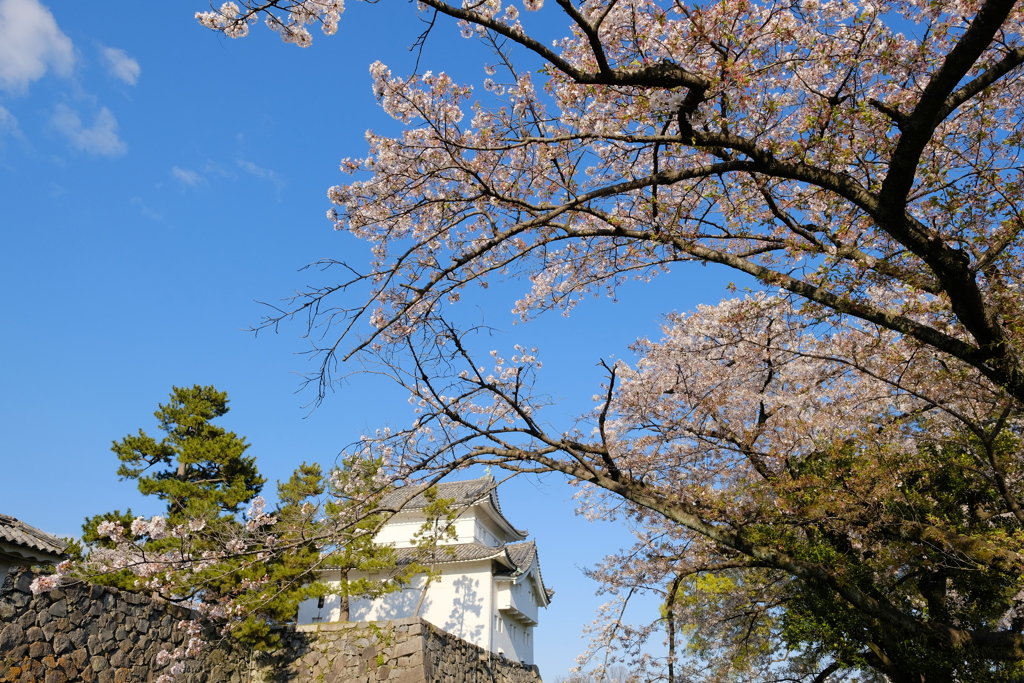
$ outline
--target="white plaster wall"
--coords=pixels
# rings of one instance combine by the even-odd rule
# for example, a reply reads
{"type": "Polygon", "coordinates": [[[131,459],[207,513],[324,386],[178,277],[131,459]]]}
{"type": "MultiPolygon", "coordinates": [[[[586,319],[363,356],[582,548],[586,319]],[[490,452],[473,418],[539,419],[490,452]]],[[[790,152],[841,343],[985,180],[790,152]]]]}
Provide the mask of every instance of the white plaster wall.
{"type": "Polygon", "coordinates": [[[478,514],[478,508],[474,507],[465,511],[455,520],[454,525],[457,535],[456,543],[479,543],[486,546],[495,547],[501,545],[501,531],[484,515],[478,514]]]}
{"type": "Polygon", "coordinates": [[[411,547],[413,537],[419,530],[423,523],[423,518],[409,515],[395,515],[378,533],[374,539],[376,543],[383,545],[392,545],[397,548],[406,547],[411,547]]]}
{"type": "Polygon", "coordinates": [[[491,546],[498,546],[518,539],[506,538],[507,534],[503,529],[489,514],[485,514],[479,505],[467,511],[466,515],[474,520],[473,537],[467,538],[465,542],[476,542],[491,546]]]}
{"type": "Polygon", "coordinates": [[[510,660],[533,664],[533,627],[526,627],[510,619],[503,614],[496,611],[492,617],[492,640],[491,651],[503,655],[510,660]]]}
{"type": "MultiPolygon", "coordinates": [[[[419,615],[439,628],[486,649],[490,649],[490,636],[488,628],[494,610],[492,594],[490,560],[450,567],[441,566],[441,575],[428,586],[419,615]]],[[[349,620],[354,621],[384,621],[414,616],[425,578],[420,575],[411,588],[390,594],[374,600],[354,599],[350,602],[349,620]]],[[[318,609],[316,600],[306,600],[299,607],[298,624],[307,624],[340,620],[340,600],[334,595],[325,598],[324,608],[318,609]]],[[[337,573],[330,577],[323,577],[326,583],[338,581],[337,573]]],[[[350,578],[357,578],[354,571],[350,578]]]]}
{"type": "MultiPolygon", "coordinates": [[[[498,610],[498,586],[493,579],[490,559],[473,563],[450,566],[440,565],[441,576],[430,583],[419,615],[439,628],[490,651],[503,654],[511,660],[533,664],[533,627],[518,622],[498,610]]],[[[349,617],[350,621],[382,621],[415,616],[424,580],[422,576],[417,578],[411,588],[373,600],[351,599],[349,617]]],[[[474,506],[464,511],[454,522],[457,538],[441,540],[442,544],[474,542],[493,547],[518,539],[508,538],[497,522],[474,506]]],[[[422,525],[425,518],[417,512],[397,514],[378,534],[375,542],[400,547],[412,547],[412,538],[422,525]]],[[[317,600],[308,600],[299,605],[298,624],[305,624],[340,621],[340,598],[336,595],[328,595],[321,609],[317,600]]],[[[537,622],[539,601],[534,584],[534,569],[514,583],[512,598],[518,609],[537,622]]],[[[321,579],[328,583],[340,581],[340,572],[328,571],[321,579]]],[[[375,579],[387,578],[383,576],[370,576],[375,579]]],[[[354,571],[350,578],[359,578],[354,571]]]]}
{"type": "Polygon", "coordinates": [[[513,611],[518,611],[522,616],[516,615],[511,617],[536,624],[539,620],[538,615],[538,605],[531,575],[520,576],[517,581],[496,581],[496,599],[497,609],[502,610],[512,608],[513,611]]]}
{"type": "MultiPolygon", "coordinates": [[[[493,582],[489,560],[441,567],[441,577],[431,582],[419,615],[439,628],[492,652],[502,654],[510,660],[534,664],[534,627],[522,624],[499,610],[498,590],[501,585],[509,586],[508,582],[493,582]]],[[[424,579],[421,575],[416,579],[413,587],[372,600],[356,599],[351,600],[349,619],[353,621],[383,621],[414,616],[424,579]]],[[[336,595],[325,596],[323,608],[317,608],[317,600],[307,600],[300,604],[298,618],[299,625],[340,621],[340,598],[336,595]]],[[[536,621],[538,609],[532,571],[510,586],[520,611],[531,613],[536,621]]],[[[340,572],[328,570],[321,579],[328,584],[340,581],[340,572]]],[[[352,572],[350,579],[359,578],[359,572],[352,572]]],[[[370,577],[380,579],[382,574],[370,577]]]]}
{"type": "MultiPolygon", "coordinates": [[[[341,621],[340,602],[340,597],[335,594],[324,597],[324,607],[320,609],[318,599],[309,599],[302,601],[299,605],[297,619],[297,624],[306,624],[332,622],[341,621]]],[[[327,570],[322,573],[320,579],[324,583],[337,585],[340,581],[340,571],[334,570],[327,570]]]]}
{"type": "MultiPolygon", "coordinates": [[[[457,538],[439,538],[439,544],[469,543],[475,542],[494,547],[500,545],[501,532],[491,521],[480,515],[475,507],[463,512],[453,523],[457,538]]],[[[376,542],[382,544],[390,544],[397,548],[413,546],[413,536],[419,531],[426,518],[415,513],[400,514],[386,524],[375,537],[376,542]]]]}

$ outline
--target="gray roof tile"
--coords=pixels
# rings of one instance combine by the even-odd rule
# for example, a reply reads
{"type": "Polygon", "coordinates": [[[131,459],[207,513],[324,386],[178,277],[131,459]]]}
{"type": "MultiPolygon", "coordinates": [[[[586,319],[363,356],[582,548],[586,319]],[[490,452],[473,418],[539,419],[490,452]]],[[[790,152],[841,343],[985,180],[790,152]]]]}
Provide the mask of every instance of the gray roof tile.
{"type": "Polygon", "coordinates": [[[505,569],[495,571],[496,576],[515,578],[529,571],[533,564],[537,562],[537,572],[541,587],[549,601],[555,592],[544,586],[537,554],[536,546],[533,540],[499,546],[488,546],[476,543],[438,545],[431,555],[424,556],[419,549],[410,547],[395,548],[397,564],[408,564],[415,561],[425,565],[451,564],[492,559],[500,561],[505,565],[505,569]]]}
{"type": "Polygon", "coordinates": [[[61,556],[67,544],[59,539],[8,515],[0,514],[0,539],[14,545],[40,552],[57,556],[61,556]]]}
{"type": "Polygon", "coordinates": [[[431,551],[424,551],[418,548],[406,547],[396,549],[396,559],[398,563],[403,564],[417,561],[423,564],[444,564],[492,559],[507,558],[506,546],[488,546],[477,543],[439,545],[431,551]]]}
{"type": "MultiPolygon", "coordinates": [[[[495,480],[490,476],[478,479],[463,481],[440,482],[435,485],[439,498],[448,499],[454,499],[454,507],[464,507],[472,504],[486,497],[496,488],[495,480]]],[[[380,507],[386,509],[393,509],[399,506],[404,510],[418,510],[429,506],[429,501],[423,493],[418,493],[409,500],[406,504],[402,506],[402,501],[414,491],[424,491],[426,486],[415,486],[411,491],[408,487],[401,487],[391,492],[382,499],[380,507]]]]}
{"type": "MultiPolygon", "coordinates": [[[[448,544],[438,546],[432,557],[424,558],[416,548],[396,548],[396,559],[399,564],[407,564],[416,561],[425,564],[449,564],[494,559],[506,567],[495,572],[497,576],[516,577],[528,571],[536,563],[542,589],[550,601],[554,591],[545,587],[541,576],[536,545],[532,540],[494,547],[476,543],[448,544]]],[[[497,482],[489,475],[479,479],[464,481],[440,482],[435,485],[439,498],[452,499],[454,508],[464,508],[488,498],[492,506],[506,522],[497,497],[497,482]]],[[[429,505],[427,497],[421,493],[425,486],[410,488],[400,488],[386,495],[379,506],[383,509],[402,510],[410,511],[423,509],[429,505]],[[405,498],[410,499],[403,505],[405,498]]],[[[526,531],[519,531],[521,537],[526,537],[526,531]]]]}
{"type": "MultiPolygon", "coordinates": [[[[452,506],[456,509],[467,507],[488,498],[500,518],[521,537],[525,538],[528,531],[518,529],[504,516],[497,494],[497,483],[492,476],[488,475],[479,479],[462,481],[440,482],[434,485],[440,498],[453,500],[452,506]]],[[[429,505],[429,501],[423,493],[418,493],[429,487],[423,485],[410,487],[401,487],[385,495],[379,506],[379,509],[411,511],[424,509],[429,505]],[[412,496],[404,506],[403,501],[410,496],[412,496]]]]}

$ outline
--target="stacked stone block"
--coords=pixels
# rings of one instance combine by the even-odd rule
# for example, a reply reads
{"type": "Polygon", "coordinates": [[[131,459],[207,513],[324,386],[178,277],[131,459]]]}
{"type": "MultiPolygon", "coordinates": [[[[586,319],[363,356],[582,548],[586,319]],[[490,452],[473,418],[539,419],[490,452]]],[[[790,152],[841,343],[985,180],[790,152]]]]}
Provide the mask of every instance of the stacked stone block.
{"type": "Polygon", "coordinates": [[[266,664],[268,670],[274,673],[268,678],[281,683],[287,681],[308,681],[312,683],[542,683],[537,669],[490,653],[479,647],[439,630],[420,618],[407,618],[389,622],[373,623],[328,623],[301,627],[286,637],[282,652],[274,655],[275,662],[266,664]]]}
{"type": "MultiPolygon", "coordinates": [[[[186,635],[177,623],[193,616],[190,611],[158,599],[101,586],[86,584],[71,585],[35,596],[29,590],[33,574],[24,572],[9,578],[0,592],[0,682],[43,683],[142,683],[154,680],[169,669],[169,664],[157,666],[157,655],[162,650],[172,651],[184,642],[186,635]]],[[[177,678],[180,683],[244,683],[249,680],[249,651],[236,643],[225,641],[212,646],[198,659],[184,663],[185,672],[177,678]]]]}
{"type": "MultiPolygon", "coordinates": [[[[35,596],[28,589],[34,575],[24,572],[11,578],[0,591],[0,683],[150,683],[169,670],[169,665],[157,666],[157,655],[163,650],[171,651],[183,644],[187,635],[177,624],[194,616],[190,611],[155,598],[102,586],[75,584],[35,596]]],[[[213,644],[196,659],[183,662],[185,670],[174,683],[542,683],[536,668],[506,659],[442,631],[417,617],[378,623],[334,623],[299,627],[282,632],[282,648],[272,653],[254,652],[229,638],[219,640],[213,631],[205,636],[213,644]]]]}

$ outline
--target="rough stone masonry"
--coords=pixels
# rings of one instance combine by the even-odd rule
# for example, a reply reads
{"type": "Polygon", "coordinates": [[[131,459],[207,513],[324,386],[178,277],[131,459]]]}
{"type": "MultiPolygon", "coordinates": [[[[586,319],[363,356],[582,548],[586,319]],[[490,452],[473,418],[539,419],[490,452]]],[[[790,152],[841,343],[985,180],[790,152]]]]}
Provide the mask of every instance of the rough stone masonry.
{"type": "MultiPolygon", "coordinates": [[[[144,595],[82,583],[33,596],[28,588],[34,575],[26,571],[9,577],[0,591],[0,682],[41,683],[144,683],[169,672],[170,664],[157,665],[157,654],[183,644],[188,634],[178,623],[195,616],[190,610],[144,595]]],[[[282,648],[272,653],[256,652],[230,638],[219,638],[213,626],[205,636],[212,644],[197,658],[184,661],[184,671],[175,681],[181,683],[542,683],[537,669],[500,657],[437,629],[420,618],[410,618],[390,622],[322,624],[284,631],[282,648]]]]}

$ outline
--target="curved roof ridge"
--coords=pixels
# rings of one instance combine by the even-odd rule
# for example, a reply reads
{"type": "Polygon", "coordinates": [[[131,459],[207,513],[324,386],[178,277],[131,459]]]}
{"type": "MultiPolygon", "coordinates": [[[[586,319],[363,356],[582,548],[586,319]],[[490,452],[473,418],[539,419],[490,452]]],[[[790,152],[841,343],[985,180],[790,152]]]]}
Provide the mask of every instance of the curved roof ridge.
{"type": "MultiPolygon", "coordinates": [[[[455,508],[467,508],[486,499],[495,511],[498,521],[523,539],[528,536],[528,530],[520,529],[511,523],[502,511],[497,492],[498,484],[491,474],[476,479],[456,481],[442,481],[435,484],[439,498],[451,499],[455,508]]],[[[431,503],[423,493],[429,486],[424,484],[413,487],[414,493],[406,490],[407,487],[401,487],[387,494],[382,500],[379,507],[383,509],[395,509],[399,511],[413,511],[425,508],[431,503]],[[412,493],[407,502],[402,503],[412,493]]]]}
{"type": "Polygon", "coordinates": [[[492,475],[488,474],[484,479],[489,480],[490,486],[488,493],[491,504],[498,516],[500,520],[519,536],[523,539],[526,539],[528,535],[528,530],[524,529],[520,529],[511,523],[505,515],[501,507],[497,492],[498,485],[492,475]]]}
{"type": "Polygon", "coordinates": [[[521,574],[527,572],[534,562],[536,555],[536,544],[532,539],[520,542],[506,545],[509,551],[510,556],[517,567],[517,572],[521,574]]]}
{"type": "Polygon", "coordinates": [[[417,562],[424,564],[446,564],[486,560],[499,560],[503,558],[508,565],[515,566],[515,561],[509,556],[507,546],[487,546],[480,543],[471,542],[467,543],[443,544],[431,549],[435,553],[433,557],[425,558],[421,556],[422,549],[414,547],[395,548],[396,560],[399,564],[417,562]]]}
{"type": "Polygon", "coordinates": [[[21,521],[14,517],[0,513],[0,539],[19,546],[46,553],[61,556],[68,544],[56,537],[46,533],[21,521]]]}
{"type": "Polygon", "coordinates": [[[539,552],[533,539],[521,542],[506,545],[510,557],[518,568],[511,574],[513,578],[526,573],[535,565],[540,589],[549,603],[555,591],[545,586],[539,560],[539,552]]]}
{"type": "MultiPolygon", "coordinates": [[[[431,485],[437,489],[439,498],[454,499],[454,505],[461,506],[469,505],[483,498],[491,489],[495,488],[493,476],[488,475],[481,478],[471,480],[449,481],[441,481],[431,485]]],[[[429,502],[423,492],[432,486],[427,484],[412,484],[397,488],[385,495],[380,504],[380,508],[398,507],[402,510],[413,510],[422,509],[428,506],[429,502]],[[411,487],[413,494],[403,505],[403,501],[410,493],[411,487]]]]}

